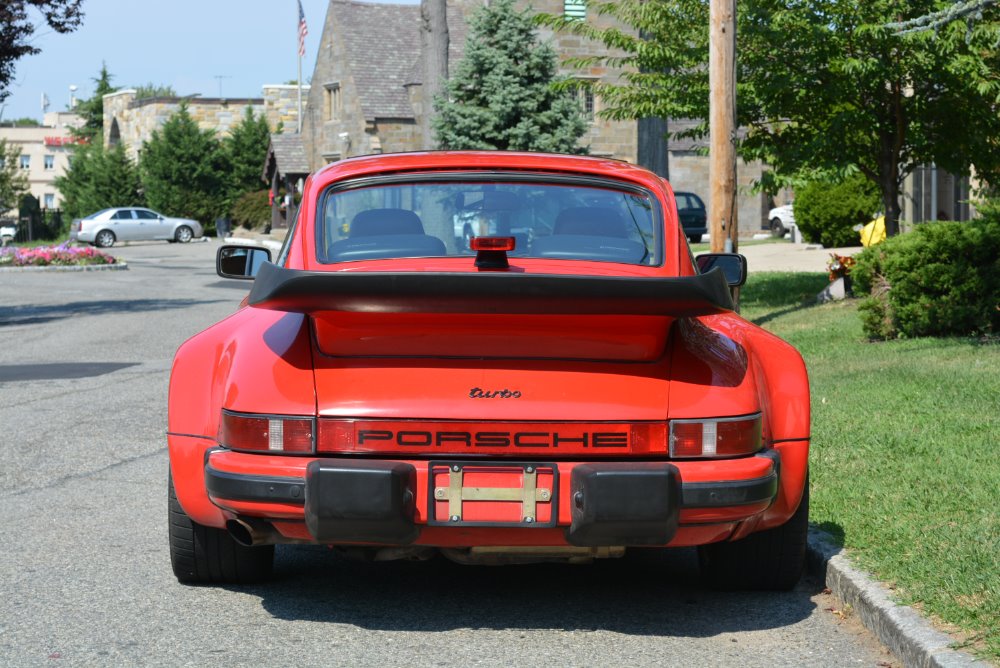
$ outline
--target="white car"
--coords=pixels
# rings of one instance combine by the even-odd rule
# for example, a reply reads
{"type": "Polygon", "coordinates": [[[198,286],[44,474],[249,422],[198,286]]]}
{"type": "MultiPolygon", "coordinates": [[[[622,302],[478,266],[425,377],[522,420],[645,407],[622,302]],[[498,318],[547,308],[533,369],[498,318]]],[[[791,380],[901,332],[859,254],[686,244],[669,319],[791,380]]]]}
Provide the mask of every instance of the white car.
{"type": "Polygon", "coordinates": [[[117,207],[104,209],[81,219],[74,220],[71,225],[70,240],[89,243],[102,248],[111,247],[117,241],[152,240],[162,240],[185,243],[202,236],[203,228],[197,221],[190,219],[168,217],[146,208],[134,207],[117,207]]]}
{"type": "Polygon", "coordinates": [[[793,204],[790,203],[785,205],[771,209],[768,213],[768,223],[770,231],[773,237],[780,238],[784,236],[795,222],[793,208],[793,204]]]}

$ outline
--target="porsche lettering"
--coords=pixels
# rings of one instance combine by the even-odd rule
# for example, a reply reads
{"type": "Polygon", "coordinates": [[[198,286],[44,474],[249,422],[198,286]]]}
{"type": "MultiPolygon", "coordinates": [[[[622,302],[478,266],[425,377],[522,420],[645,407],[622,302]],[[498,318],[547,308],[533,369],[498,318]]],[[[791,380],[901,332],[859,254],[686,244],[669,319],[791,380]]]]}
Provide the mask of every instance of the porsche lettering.
{"type": "Polygon", "coordinates": [[[401,447],[439,447],[459,446],[469,448],[558,448],[562,447],[587,448],[611,448],[628,449],[630,444],[628,432],[604,432],[592,431],[570,434],[546,431],[464,431],[378,430],[360,429],[357,433],[358,446],[386,445],[391,444],[401,447]]]}

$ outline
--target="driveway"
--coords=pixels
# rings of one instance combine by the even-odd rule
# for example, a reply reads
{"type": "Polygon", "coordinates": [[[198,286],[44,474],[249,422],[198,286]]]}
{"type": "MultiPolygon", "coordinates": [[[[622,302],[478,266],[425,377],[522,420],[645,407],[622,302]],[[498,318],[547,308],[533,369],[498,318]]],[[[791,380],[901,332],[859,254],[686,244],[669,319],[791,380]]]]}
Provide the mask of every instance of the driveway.
{"type": "Polygon", "coordinates": [[[770,243],[748,244],[739,247],[738,252],[747,257],[749,273],[769,271],[806,272],[827,272],[826,265],[832,253],[840,255],[854,255],[862,251],[863,247],[833,248],[818,248],[810,244],[794,244],[787,241],[770,243]]]}

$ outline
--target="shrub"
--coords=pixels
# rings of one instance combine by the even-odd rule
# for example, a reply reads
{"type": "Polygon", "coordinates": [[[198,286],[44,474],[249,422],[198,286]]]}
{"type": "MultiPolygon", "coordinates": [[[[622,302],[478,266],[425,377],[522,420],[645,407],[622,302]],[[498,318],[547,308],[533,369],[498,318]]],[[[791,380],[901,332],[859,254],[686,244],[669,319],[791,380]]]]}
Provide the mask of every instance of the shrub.
{"type": "Polygon", "coordinates": [[[866,335],[875,339],[905,337],[988,334],[1000,331],[1000,221],[986,219],[969,222],[939,222],[920,225],[913,232],[891,238],[862,252],[852,273],[856,294],[868,294],[859,307],[866,335]]]}
{"type": "Polygon", "coordinates": [[[268,190],[260,190],[246,193],[238,198],[233,205],[231,212],[234,225],[241,225],[246,228],[251,229],[265,227],[271,222],[271,207],[269,203],[268,190]]]}
{"type": "Polygon", "coordinates": [[[854,175],[841,182],[813,181],[797,191],[794,207],[795,220],[804,237],[810,242],[820,243],[825,247],[860,246],[860,236],[853,226],[868,223],[882,206],[879,191],[871,182],[861,175],[854,175]]]}

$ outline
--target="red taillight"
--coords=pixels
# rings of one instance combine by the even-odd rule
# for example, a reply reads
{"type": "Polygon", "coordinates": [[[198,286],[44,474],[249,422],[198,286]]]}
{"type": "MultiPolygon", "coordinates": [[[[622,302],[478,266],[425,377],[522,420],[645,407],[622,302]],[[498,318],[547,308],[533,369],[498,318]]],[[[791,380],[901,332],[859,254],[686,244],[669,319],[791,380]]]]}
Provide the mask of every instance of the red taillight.
{"type": "Polygon", "coordinates": [[[223,410],[219,429],[218,440],[221,445],[232,450],[258,452],[302,454],[314,452],[314,418],[238,414],[223,410]]]}
{"type": "Polygon", "coordinates": [[[670,456],[681,458],[727,457],[752,454],[760,450],[762,446],[761,418],[759,414],[747,417],[694,420],[671,420],[670,425],[670,456]]]}
{"type": "Polygon", "coordinates": [[[515,237],[473,237],[470,241],[470,249],[474,251],[514,251],[516,242],[515,237]]]}

